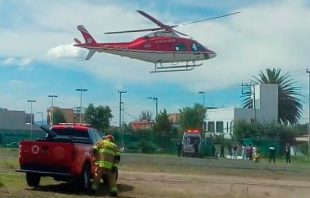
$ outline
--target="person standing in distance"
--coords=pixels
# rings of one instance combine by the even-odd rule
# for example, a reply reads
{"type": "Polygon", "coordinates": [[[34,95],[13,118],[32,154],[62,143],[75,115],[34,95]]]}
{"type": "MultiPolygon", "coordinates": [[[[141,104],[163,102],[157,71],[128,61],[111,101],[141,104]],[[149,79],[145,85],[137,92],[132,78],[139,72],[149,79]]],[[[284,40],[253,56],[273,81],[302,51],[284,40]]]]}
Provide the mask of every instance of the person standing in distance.
{"type": "Polygon", "coordinates": [[[182,149],[182,144],[183,143],[179,142],[175,145],[177,146],[178,157],[182,156],[181,155],[182,149]]]}
{"type": "Polygon", "coordinates": [[[272,144],[269,148],[269,163],[270,163],[272,159],[275,165],[275,155],[276,151],[275,150],[275,146],[273,145],[272,144]]]}
{"type": "Polygon", "coordinates": [[[288,142],[285,147],[285,149],[286,163],[288,164],[292,163],[291,162],[290,149],[291,151],[290,146],[290,145],[288,142]]]}

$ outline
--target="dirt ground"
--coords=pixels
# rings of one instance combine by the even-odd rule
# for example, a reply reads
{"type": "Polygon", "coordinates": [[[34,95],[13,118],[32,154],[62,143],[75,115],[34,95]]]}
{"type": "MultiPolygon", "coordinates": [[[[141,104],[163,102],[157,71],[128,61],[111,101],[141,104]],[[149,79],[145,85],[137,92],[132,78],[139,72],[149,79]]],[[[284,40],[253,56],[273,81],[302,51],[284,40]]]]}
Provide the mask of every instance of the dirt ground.
{"type": "MultiPolygon", "coordinates": [[[[118,185],[120,198],[189,198],[258,198],[262,197],[289,198],[310,198],[310,170],[293,165],[260,163],[239,160],[221,159],[210,159],[180,158],[173,156],[165,156],[134,154],[123,154],[120,166],[118,185]]],[[[89,197],[107,197],[108,187],[102,186],[96,195],[90,195],[76,188],[75,184],[57,182],[50,178],[42,178],[39,188],[31,188],[27,186],[25,179],[25,175],[14,171],[18,164],[12,164],[11,159],[15,160],[17,156],[10,156],[2,157],[0,152],[0,184],[0,197],[50,197],[65,198],[76,197],[80,198],[89,197]]]]}
{"type": "Polygon", "coordinates": [[[123,197],[134,197],[138,198],[147,197],[151,198],[160,197],[178,197],[182,198],[185,197],[204,198],[208,197],[213,198],[222,198],[227,197],[231,198],[236,197],[252,198],[265,197],[298,198],[310,198],[310,182],[306,181],[295,181],[284,179],[275,179],[251,178],[240,176],[207,175],[192,175],[161,173],[155,173],[145,172],[141,173],[133,172],[121,172],[121,176],[119,183],[121,193],[119,194],[123,197]],[[130,187],[126,186],[130,183],[130,187]]]}

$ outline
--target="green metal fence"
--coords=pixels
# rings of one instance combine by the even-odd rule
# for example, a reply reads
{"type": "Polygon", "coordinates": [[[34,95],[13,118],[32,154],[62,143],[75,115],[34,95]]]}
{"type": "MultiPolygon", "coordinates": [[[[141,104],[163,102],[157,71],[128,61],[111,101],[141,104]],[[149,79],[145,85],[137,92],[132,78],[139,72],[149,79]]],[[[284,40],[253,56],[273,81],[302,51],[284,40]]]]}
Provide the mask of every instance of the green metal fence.
{"type": "Polygon", "coordinates": [[[6,129],[0,129],[0,144],[4,146],[12,142],[18,142],[22,140],[26,140],[35,139],[39,137],[45,136],[45,132],[44,132],[40,130],[24,130],[6,129]]]}
{"type": "Polygon", "coordinates": [[[280,155],[284,152],[281,151],[283,150],[282,147],[281,143],[279,139],[261,139],[257,140],[252,138],[244,138],[243,141],[244,144],[247,145],[251,145],[256,147],[258,151],[261,156],[265,156],[265,157],[269,156],[269,148],[272,144],[275,147],[277,156],[278,155],[280,155]]]}

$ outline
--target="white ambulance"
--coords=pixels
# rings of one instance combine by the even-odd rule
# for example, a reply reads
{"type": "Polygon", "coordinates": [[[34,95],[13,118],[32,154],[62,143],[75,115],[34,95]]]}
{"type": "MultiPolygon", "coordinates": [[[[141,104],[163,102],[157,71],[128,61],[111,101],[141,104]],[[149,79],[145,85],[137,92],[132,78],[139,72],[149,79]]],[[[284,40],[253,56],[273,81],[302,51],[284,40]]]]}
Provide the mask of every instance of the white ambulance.
{"type": "Polygon", "coordinates": [[[200,155],[201,139],[201,134],[199,130],[197,129],[188,129],[183,133],[182,144],[182,156],[186,156],[199,157],[200,155]]]}

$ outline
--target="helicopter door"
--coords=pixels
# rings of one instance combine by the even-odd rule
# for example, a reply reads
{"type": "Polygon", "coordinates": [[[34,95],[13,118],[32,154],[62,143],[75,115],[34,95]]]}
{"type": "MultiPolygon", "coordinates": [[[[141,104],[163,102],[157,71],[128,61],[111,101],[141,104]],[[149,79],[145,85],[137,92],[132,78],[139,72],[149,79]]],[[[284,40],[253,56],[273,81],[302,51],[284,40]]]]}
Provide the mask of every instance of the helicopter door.
{"type": "Polygon", "coordinates": [[[174,57],[176,62],[179,61],[187,61],[192,59],[191,56],[190,50],[190,46],[180,42],[181,43],[176,43],[175,48],[176,53],[175,53],[174,57]],[[177,53],[178,52],[180,53],[177,53]]]}

